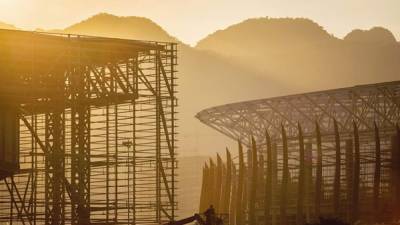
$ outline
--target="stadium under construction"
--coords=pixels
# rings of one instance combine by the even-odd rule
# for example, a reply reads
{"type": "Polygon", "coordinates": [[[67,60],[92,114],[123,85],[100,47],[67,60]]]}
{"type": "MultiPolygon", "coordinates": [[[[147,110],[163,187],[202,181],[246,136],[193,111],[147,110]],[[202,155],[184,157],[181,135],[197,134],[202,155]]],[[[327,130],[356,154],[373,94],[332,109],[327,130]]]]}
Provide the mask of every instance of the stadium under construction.
{"type": "Polygon", "coordinates": [[[400,81],[368,85],[250,101],[219,106],[201,111],[196,116],[201,122],[239,142],[239,154],[233,158],[228,149],[226,161],[217,154],[217,160],[210,159],[203,168],[203,180],[199,211],[203,211],[212,204],[218,213],[230,215],[226,218],[231,225],[280,224],[282,225],[312,223],[317,221],[319,217],[336,218],[351,223],[391,223],[400,221],[400,81]]]}
{"type": "Polygon", "coordinates": [[[176,208],[176,120],[176,81],[177,47],[175,43],[148,42],[77,35],[0,30],[0,211],[0,224],[100,224],[160,224],[174,220],[176,208]]]}

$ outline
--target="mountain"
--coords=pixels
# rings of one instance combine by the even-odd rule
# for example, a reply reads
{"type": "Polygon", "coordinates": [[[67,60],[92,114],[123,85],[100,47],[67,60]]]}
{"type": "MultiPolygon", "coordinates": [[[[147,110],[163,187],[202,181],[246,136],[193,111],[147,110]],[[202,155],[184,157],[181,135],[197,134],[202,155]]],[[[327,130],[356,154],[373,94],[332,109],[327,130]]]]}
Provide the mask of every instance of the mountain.
{"type": "Polygon", "coordinates": [[[267,18],[258,18],[244,21],[216,32],[199,41],[196,47],[197,49],[209,51],[229,58],[244,66],[260,72],[264,77],[278,81],[295,92],[311,91],[348,86],[359,84],[381,82],[399,79],[400,71],[400,64],[398,60],[400,56],[400,46],[388,30],[381,28],[374,28],[368,31],[353,31],[342,40],[331,35],[320,26],[311,20],[299,18],[295,19],[285,18],[281,19],[267,18]]]}
{"type": "Polygon", "coordinates": [[[393,34],[388,30],[382,27],[375,27],[368,30],[364,30],[356,29],[351,32],[344,37],[345,42],[346,41],[355,42],[369,44],[377,45],[378,44],[389,44],[387,45],[396,44],[396,41],[397,42],[393,34]]]}
{"type": "Polygon", "coordinates": [[[158,25],[149,19],[142,17],[137,17],[133,16],[127,17],[121,17],[105,13],[100,13],[89,18],[83,21],[65,28],[64,31],[66,33],[83,34],[88,35],[108,37],[115,37],[129,39],[146,40],[169,41],[176,41],[176,39],[172,37],[164,30],[158,25]]]}

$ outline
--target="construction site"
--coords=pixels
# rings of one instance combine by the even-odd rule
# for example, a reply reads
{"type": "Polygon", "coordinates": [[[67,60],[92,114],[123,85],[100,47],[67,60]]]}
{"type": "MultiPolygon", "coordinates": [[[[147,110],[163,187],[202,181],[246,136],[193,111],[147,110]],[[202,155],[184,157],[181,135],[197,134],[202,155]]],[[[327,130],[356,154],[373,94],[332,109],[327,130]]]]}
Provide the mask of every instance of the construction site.
{"type": "Polygon", "coordinates": [[[321,218],[334,218],[348,224],[397,223],[400,218],[400,81],[381,83],[233,103],[204,109],[195,116],[199,121],[238,143],[238,149],[226,149],[226,158],[220,155],[207,161],[204,165],[199,207],[193,216],[178,220],[177,185],[177,64],[177,44],[170,42],[153,42],[91,36],[0,29],[0,224],[47,225],[96,225],[127,224],[150,225],[180,225],[195,222],[200,225],[297,225],[316,223],[321,218]]]}
{"type": "Polygon", "coordinates": [[[321,218],[334,218],[349,224],[360,223],[397,223],[400,218],[400,128],[400,81],[308,93],[229,104],[203,110],[195,116],[203,123],[238,142],[238,150],[226,150],[226,160],[218,155],[203,166],[203,180],[199,211],[204,211],[212,204],[218,214],[227,215],[228,224],[264,224],[277,225],[315,223],[321,218]]]}
{"type": "Polygon", "coordinates": [[[160,224],[173,220],[177,206],[176,200],[176,108],[177,104],[176,87],[177,44],[173,43],[150,42],[88,36],[4,30],[0,30],[0,184],[0,223],[11,224],[160,224]]]}

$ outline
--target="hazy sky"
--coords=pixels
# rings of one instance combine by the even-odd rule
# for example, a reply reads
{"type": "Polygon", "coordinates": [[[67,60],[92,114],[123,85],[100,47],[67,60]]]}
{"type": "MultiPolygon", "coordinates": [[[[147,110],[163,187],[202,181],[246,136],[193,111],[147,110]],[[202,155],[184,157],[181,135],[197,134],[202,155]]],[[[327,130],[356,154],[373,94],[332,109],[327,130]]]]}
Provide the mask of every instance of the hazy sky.
{"type": "Polygon", "coordinates": [[[64,28],[100,12],[106,12],[122,16],[143,16],[152,19],[174,36],[187,43],[194,44],[200,39],[212,32],[251,17],[306,17],[314,20],[336,36],[341,37],[355,28],[366,29],[375,26],[383,26],[391,30],[400,41],[400,0],[106,0],[0,0],[0,21],[8,23],[24,29],[30,29],[41,28],[45,29],[64,28]]]}

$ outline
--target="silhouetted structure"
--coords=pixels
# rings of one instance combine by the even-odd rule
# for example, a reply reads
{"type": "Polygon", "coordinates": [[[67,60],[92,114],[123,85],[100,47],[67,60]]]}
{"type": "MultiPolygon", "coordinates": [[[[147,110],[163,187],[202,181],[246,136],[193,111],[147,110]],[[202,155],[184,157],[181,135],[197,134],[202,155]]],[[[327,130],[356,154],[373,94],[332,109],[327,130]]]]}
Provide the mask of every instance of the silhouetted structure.
{"type": "Polygon", "coordinates": [[[175,200],[176,138],[176,79],[177,51],[176,44],[83,36],[0,30],[0,199],[0,221],[12,224],[160,224],[174,219],[177,205],[175,200]]]}
{"type": "MultiPolygon", "coordinates": [[[[239,140],[238,171],[220,178],[214,175],[219,169],[229,165],[226,171],[234,171],[235,164],[228,153],[227,162],[216,166],[211,162],[204,167],[203,187],[215,193],[228,188],[217,184],[238,176],[230,186],[231,193],[229,211],[236,216],[230,216],[230,224],[269,224],[274,225],[301,224],[314,222],[321,216],[331,218],[339,218],[349,223],[358,221],[369,222],[392,222],[400,219],[400,132],[398,124],[400,120],[400,81],[369,85],[251,101],[225,105],[203,110],[197,116],[202,122],[234,139],[239,140]],[[249,148],[247,155],[243,152],[242,142],[249,148]]],[[[200,211],[208,204],[221,204],[222,196],[210,196],[202,193],[200,211]]]]}

